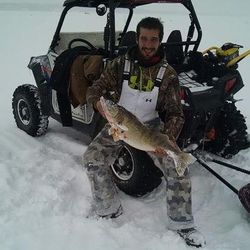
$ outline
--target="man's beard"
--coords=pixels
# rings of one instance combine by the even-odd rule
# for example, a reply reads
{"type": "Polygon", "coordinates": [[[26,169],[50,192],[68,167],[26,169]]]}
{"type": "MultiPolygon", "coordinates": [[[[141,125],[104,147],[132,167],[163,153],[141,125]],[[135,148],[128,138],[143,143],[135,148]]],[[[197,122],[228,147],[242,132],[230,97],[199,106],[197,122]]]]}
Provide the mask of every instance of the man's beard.
{"type": "Polygon", "coordinates": [[[148,60],[152,58],[156,53],[156,52],[155,48],[147,49],[149,48],[142,47],[142,48],[140,52],[140,54],[145,58],[143,59],[148,60]]]}

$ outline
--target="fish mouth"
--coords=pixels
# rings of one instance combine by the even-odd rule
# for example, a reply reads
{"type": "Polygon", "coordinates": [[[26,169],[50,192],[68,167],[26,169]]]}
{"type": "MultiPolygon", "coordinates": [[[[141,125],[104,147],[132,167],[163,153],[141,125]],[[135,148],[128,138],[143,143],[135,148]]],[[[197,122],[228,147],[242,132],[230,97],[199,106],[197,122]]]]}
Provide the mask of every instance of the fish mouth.
{"type": "Polygon", "coordinates": [[[107,105],[112,106],[110,105],[115,105],[115,103],[109,99],[105,99],[102,95],[100,98],[100,101],[104,104],[105,103],[107,105]]]}
{"type": "Polygon", "coordinates": [[[105,106],[108,112],[113,115],[117,113],[117,104],[112,101],[113,100],[106,99],[102,96],[100,99],[101,102],[103,106],[105,106]]]}

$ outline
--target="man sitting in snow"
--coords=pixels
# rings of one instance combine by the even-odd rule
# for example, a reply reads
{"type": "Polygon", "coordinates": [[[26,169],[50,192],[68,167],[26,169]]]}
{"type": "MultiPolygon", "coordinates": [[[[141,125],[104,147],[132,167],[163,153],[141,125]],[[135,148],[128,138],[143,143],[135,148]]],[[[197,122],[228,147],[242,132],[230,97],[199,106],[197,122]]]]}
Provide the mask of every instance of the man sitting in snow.
{"type": "MultiPolygon", "coordinates": [[[[174,141],[177,139],[184,123],[184,118],[179,95],[179,84],[177,75],[173,68],[167,63],[161,43],[163,36],[163,25],[158,18],[148,17],[141,20],[137,26],[137,45],[131,48],[127,53],[113,60],[106,68],[99,79],[88,89],[87,96],[87,102],[91,104],[103,115],[103,111],[100,104],[100,97],[111,92],[113,101],[118,103],[133,113],[138,117],[143,117],[144,124],[154,124],[154,127],[160,129],[162,128],[158,113],[164,111],[166,112],[164,128],[161,132],[166,134],[174,141]],[[126,80],[123,79],[123,72],[130,64],[130,78],[126,80]],[[156,78],[160,78],[160,85],[155,80],[156,78]],[[146,98],[153,101],[145,103],[146,98]],[[144,108],[145,104],[149,107],[144,108]]],[[[114,142],[111,135],[108,132],[109,125],[106,125],[89,146],[84,155],[84,164],[91,186],[94,203],[95,212],[98,216],[108,218],[115,218],[121,215],[123,211],[121,203],[118,197],[117,191],[112,179],[109,165],[115,160],[115,156],[121,147],[120,141],[114,142]]],[[[160,149],[149,155],[154,159],[158,158],[158,162],[166,180],[167,186],[166,196],[167,202],[167,215],[169,223],[168,228],[178,233],[185,241],[189,245],[200,247],[206,244],[203,235],[195,228],[192,212],[191,199],[191,182],[187,169],[184,176],[178,176],[172,160],[166,155],[165,151],[160,149]]]]}

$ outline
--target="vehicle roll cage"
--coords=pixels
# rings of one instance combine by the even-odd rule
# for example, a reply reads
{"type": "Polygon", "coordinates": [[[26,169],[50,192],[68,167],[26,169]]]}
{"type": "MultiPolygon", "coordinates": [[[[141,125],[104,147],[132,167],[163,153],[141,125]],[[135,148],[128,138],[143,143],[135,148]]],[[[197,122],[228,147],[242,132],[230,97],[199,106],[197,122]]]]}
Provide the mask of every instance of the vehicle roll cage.
{"type": "Polygon", "coordinates": [[[116,44],[115,31],[115,8],[125,8],[129,10],[129,13],[125,24],[122,32],[120,35],[120,39],[126,33],[134,13],[134,8],[144,5],[154,3],[178,3],[183,5],[189,12],[190,24],[187,36],[185,41],[179,42],[167,43],[163,43],[162,42],[163,46],[170,45],[179,45],[184,46],[184,53],[187,53],[190,45],[193,45],[193,51],[197,51],[199,45],[202,37],[202,31],[194,8],[191,0],[170,0],[166,1],[162,0],[122,0],[108,0],[104,1],[94,0],[67,0],[63,3],[64,8],[60,17],[52,42],[50,46],[50,50],[54,51],[55,47],[57,46],[60,39],[60,32],[66,15],[69,10],[74,7],[85,7],[96,8],[97,15],[104,15],[108,9],[107,17],[107,21],[104,30],[104,49],[107,55],[111,58],[113,57],[117,48],[116,44]],[[197,32],[197,36],[196,40],[192,40],[194,35],[195,29],[197,32]]]}

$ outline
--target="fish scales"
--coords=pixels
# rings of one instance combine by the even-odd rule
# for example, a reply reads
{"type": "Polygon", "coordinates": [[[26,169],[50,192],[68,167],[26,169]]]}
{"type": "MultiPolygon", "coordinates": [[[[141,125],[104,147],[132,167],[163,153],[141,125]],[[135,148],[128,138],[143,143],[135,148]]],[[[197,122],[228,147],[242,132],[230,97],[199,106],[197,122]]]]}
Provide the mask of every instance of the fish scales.
{"type": "MultiPolygon", "coordinates": [[[[128,139],[126,140],[129,140],[129,138],[133,138],[133,141],[138,141],[140,145],[141,143],[141,148],[142,150],[148,147],[152,150],[149,151],[155,151],[153,150],[157,147],[165,148],[163,149],[169,148],[169,150],[175,152],[176,154],[181,152],[181,151],[174,147],[169,139],[167,135],[162,134],[157,131],[150,129],[139,121],[133,114],[129,112],[124,108],[120,106],[119,107],[118,112],[113,118],[117,121],[118,125],[120,124],[124,126],[128,129],[127,134],[126,132],[128,139]]],[[[132,139],[131,142],[132,144],[132,139]]]]}
{"type": "Polygon", "coordinates": [[[196,160],[192,155],[188,153],[182,152],[176,144],[170,140],[168,136],[157,131],[149,128],[139,121],[137,117],[123,107],[101,97],[100,101],[104,112],[109,123],[110,123],[111,127],[110,133],[113,135],[114,140],[123,140],[128,144],[138,149],[145,151],[154,151],[158,148],[164,149],[167,154],[173,159],[175,164],[176,170],[179,176],[183,175],[188,165],[192,163],[196,160]]]}

